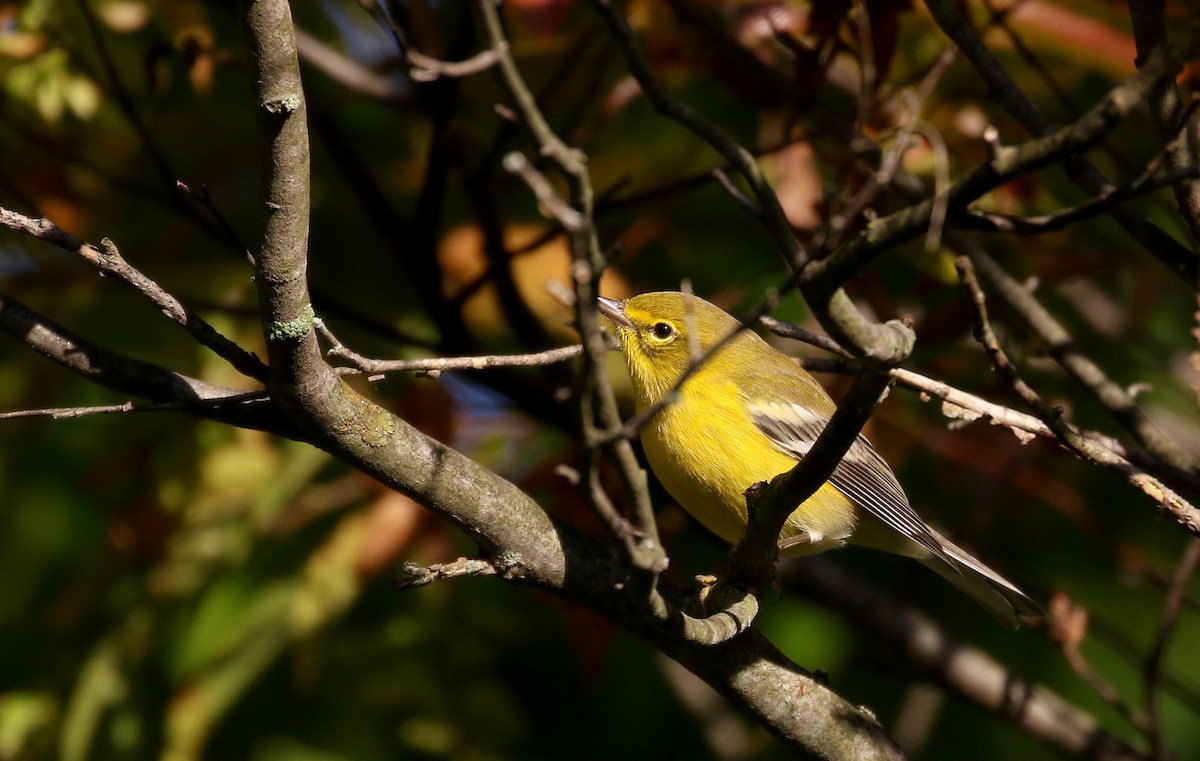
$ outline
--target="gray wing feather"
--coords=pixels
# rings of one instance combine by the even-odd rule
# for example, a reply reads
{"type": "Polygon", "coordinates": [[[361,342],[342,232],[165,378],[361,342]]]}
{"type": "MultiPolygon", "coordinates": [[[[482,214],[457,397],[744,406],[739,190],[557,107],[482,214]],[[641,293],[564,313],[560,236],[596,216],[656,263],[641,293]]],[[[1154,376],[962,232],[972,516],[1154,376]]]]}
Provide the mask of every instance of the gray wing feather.
{"type": "MultiPolygon", "coordinates": [[[[830,478],[830,483],[860,507],[894,530],[916,542],[955,568],[959,565],[948,555],[923,521],[911,507],[902,489],[888,465],[865,437],[860,434],[830,478]]],[[[757,426],[780,451],[799,460],[807,454],[829,420],[794,404],[772,402],[748,405],[750,412],[757,426]]]]}

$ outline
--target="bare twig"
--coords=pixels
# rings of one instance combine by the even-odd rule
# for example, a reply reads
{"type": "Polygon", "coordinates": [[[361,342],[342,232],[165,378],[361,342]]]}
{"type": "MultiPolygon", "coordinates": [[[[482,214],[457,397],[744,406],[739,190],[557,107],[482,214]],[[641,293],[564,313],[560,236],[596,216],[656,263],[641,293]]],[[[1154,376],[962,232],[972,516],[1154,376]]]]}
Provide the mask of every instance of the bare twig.
{"type": "Polygon", "coordinates": [[[1125,700],[1117,689],[1094,669],[1080,648],[1088,629],[1089,617],[1087,610],[1073,601],[1066,594],[1059,592],[1050,598],[1047,634],[1050,639],[1058,644],[1068,665],[1083,679],[1104,702],[1108,704],[1132,726],[1144,734],[1149,734],[1152,728],[1144,714],[1138,711],[1125,700]]]}
{"type": "Polygon", "coordinates": [[[654,74],[648,62],[638,46],[631,29],[610,0],[593,0],[593,4],[607,24],[613,36],[625,55],[627,65],[646,96],[657,111],[675,120],[713,147],[745,180],[762,210],[761,219],[791,268],[800,268],[809,257],[793,232],[777,197],[751,153],[717,126],[683,103],[669,94],[654,74]]]}
{"type": "Polygon", "coordinates": [[[521,152],[513,152],[506,155],[503,160],[505,170],[520,177],[534,194],[543,213],[556,219],[567,233],[578,233],[586,228],[587,222],[579,212],[568,205],[551,184],[521,152]]]}
{"type": "MultiPolygon", "coordinates": [[[[915,130],[924,105],[932,94],[935,87],[957,56],[956,48],[947,48],[935,60],[910,98],[906,98],[906,103],[901,121],[890,148],[882,152],[878,168],[872,171],[862,186],[848,200],[844,201],[827,225],[822,227],[814,238],[814,248],[821,252],[838,247],[844,231],[856,223],[859,218],[879,196],[881,191],[890,185],[900,170],[903,157],[913,145],[912,134],[915,130]]],[[[948,181],[935,186],[940,190],[949,185],[948,181]]]]}
{"type": "Polygon", "coordinates": [[[350,58],[301,28],[296,28],[295,35],[297,50],[302,60],[348,91],[385,103],[397,103],[402,101],[411,89],[398,86],[391,78],[350,58]]]}
{"type": "MultiPolygon", "coordinates": [[[[930,197],[873,222],[857,237],[849,241],[828,257],[808,266],[801,284],[806,296],[823,294],[838,286],[882,252],[926,232],[938,203],[945,203],[949,223],[952,227],[970,204],[987,192],[1019,176],[1057,161],[1080,154],[1098,141],[1130,113],[1141,107],[1147,94],[1159,77],[1176,72],[1181,65],[1177,59],[1167,56],[1157,56],[1138,73],[1115,87],[1080,119],[1058,130],[1015,146],[997,145],[991,160],[972,171],[945,191],[945,199],[930,197]]],[[[1186,260],[1175,256],[1172,261],[1177,270],[1200,274],[1200,258],[1188,252],[1186,260]]],[[[1188,36],[1189,43],[1200,45],[1188,36]]]]}
{"type": "Polygon", "coordinates": [[[1043,215],[1029,216],[1020,216],[977,211],[971,211],[959,220],[961,226],[977,230],[1009,232],[1019,235],[1036,235],[1061,229],[1071,224],[1093,218],[1109,211],[1118,203],[1166,186],[1173,186],[1182,180],[1200,178],[1200,166],[1194,165],[1144,176],[1124,185],[1112,188],[1078,205],[1043,215]]]}
{"type": "Polygon", "coordinates": [[[248,246],[244,244],[236,231],[222,212],[216,205],[206,185],[202,185],[199,192],[195,191],[182,181],[176,181],[176,187],[189,196],[195,199],[209,212],[228,238],[230,245],[238,252],[245,257],[250,266],[254,267],[254,258],[248,246]]]}
{"type": "Polygon", "coordinates": [[[171,165],[167,155],[142,117],[133,96],[123,82],[108,46],[103,27],[97,18],[95,11],[87,0],[76,0],[76,4],[83,18],[100,61],[110,91],[120,111],[139,139],[143,153],[157,174],[166,199],[170,203],[187,218],[207,234],[219,239],[223,238],[222,232],[182,199],[173,190],[178,177],[171,165]]]}
{"type": "Polygon", "coordinates": [[[328,355],[349,360],[356,370],[366,373],[410,372],[430,372],[456,370],[480,370],[499,367],[521,367],[542,366],[577,358],[582,354],[582,346],[574,345],[533,353],[509,355],[489,355],[465,357],[442,357],[406,360],[380,360],[367,358],[338,343],[327,351],[328,355]]]}
{"type": "Polygon", "coordinates": [[[874,43],[868,6],[865,0],[854,0],[852,14],[856,26],[860,68],[861,87],[856,127],[856,131],[860,133],[865,132],[873,113],[877,83],[877,71],[874,53],[874,43]]]}
{"type": "Polygon", "coordinates": [[[243,427],[270,431],[289,438],[301,439],[300,432],[272,405],[255,403],[240,390],[210,384],[151,363],[118,354],[94,345],[8,296],[0,294],[0,330],[47,358],[104,388],[166,404],[180,404],[182,409],[200,417],[243,427]],[[200,402],[213,402],[209,407],[200,402]]]}
{"type": "Polygon", "coordinates": [[[490,576],[502,574],[509,578],[519,578],[520,574],[519,567],[498,569],[494,563],[485,559],[463,557],[451,562],[423,566],[407,562],[402,565],[401,570],[406,575],[393,581],[393,588],[397,591],[401,591],[427,585],[441,580],[469,576],[490,576]]]}
{"type": "MultiPolygon", "coordinates": [[[[1008,428],[1024,444],[1036,436],[1058,440],[1056,433],[1036,416],[995,403],[919,373],[903,368],[893,368],[887,373],[900,386],[943,401],[942,413],[954,421],[983,421],[1008,428]]],[[[1177,469],[1139,448],[1126,446],[1121,441],[1096,431],[1078,428],[1072,425],[1071,430],[1078,435],[1148,471],[1155,472],[1179,487],[1200,492],[1200,479],[1195,474],[1177,469]]],[[[860,370],[861,364],[832,339],[770,317],[764,317],[759,321],[771,331],[781,336],[795,339],[837,354],[843,359],[834,361],[806,360],[802,363],[810,370],[854,375],[860,370]]]]}
{"type": "Polygon", "coordinates": [[[413,67],[410,71],[410,75],[415,81],[429,82],[443,77],[458,78],[469,76],[485,71],[496,64],[497,58],[494,50],[484,50],[462,61],[441,61],[409,47],[405,54],[408,61],[413,67]]]}
{"type": "MultiPolygon", "coordinates": [[[[1167,166],[1173,170],[1185,169],[1197,165],[1196,151],[1200,146],[1192,140],[1200,133],[1200,124],[1194,108],[1184,109],[1176,82],[1171,78],[1163,78],[1148,99],[1151,114],[1162,138],[1167,144],[1167,166]],[[1176,136],[1182,122],[1185,139],[1179,140],[1176,136]]],[[[1168,46],[1168,34],[1164,11],[1165,4],[1154,0],[1131,0],[1129,7],[1135,43],[1138,51],[1137,62],[1138,66],[1168,46]]],[[[1200,244],[1200,181],[1193,177],[1182,177],[1172,185],[1179,212],[1189,227],[1194,244],[1200,244]]]]}

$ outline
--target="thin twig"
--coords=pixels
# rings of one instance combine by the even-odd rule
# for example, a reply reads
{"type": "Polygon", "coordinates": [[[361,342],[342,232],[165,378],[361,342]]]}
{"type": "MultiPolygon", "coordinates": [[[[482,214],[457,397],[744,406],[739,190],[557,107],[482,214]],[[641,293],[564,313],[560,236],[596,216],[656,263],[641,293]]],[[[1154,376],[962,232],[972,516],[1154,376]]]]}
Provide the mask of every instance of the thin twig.
{"type": "Polygon", "coordinates": [[[442,580],[467,576],[492,576],[505,573],[506,578],[516,578],[520,575],[511,568],[499,569],[492,562],[485,559],[463,557],[454,561],[423,566],[407,562],[402,565],[401,569],[405,576],[394,580],[392,584],[394,590],[401,591],[428,585],[442,580]]]}
{"type": "Polygon", "coordinates": [[[216,222],[225,233],[231,245],[244,256],[252,268],[255,264],[253,255],[248,246],[244,244],[234,228],[215,203],[206,185],[201,185],[199,193],[181,181],[177,181],[175,186],[189,196],[197,200],[213,217],[216,222]]]}
{"type": "Polygon", "coordinates": [[[877,83],[877,70],[874,52],[874,43],[868,4],[865,0],[853,0],[852,14],[856,27],[860,69],[860,98],[858,106],[858,113],[855,127],[857,132],[864,134],[873,114],[877,83]]]}
{"type": "MultiPolygon", "coordinates": [[[[1176,71],[1181,65],[1177,59],[1159,55],[1137,74],[1114,87],[1080,119],[1056,131],[1013,146],[997,145],[992,159],[973,170],[945,191],[946,198],[929,197],[873,222],[857,237],[848,241],[829,256],[808,266],[801,284],[806,296],[822,294],[840,285],[880,254],[925,232],[938,204],[945,203],[949,223],[952,227],[970,205],[986,193],[1021,175],[1081,153],[1096,143],[1128,115],[1141,107],[1147,94],[1159,77],[1176,71]]],[[[1193,275],[1200,275],[1200,258],[1188,253],[1186,261],[1176,257],[1171,261],[1193,275]]],[[[1188,36],[1189,43],[1200,45],[1198,41],[1188,36]]],[[[1194,37],[1200,38],[1200,28],[1194,37]]]]}
{"type": "Polygon", "coordinates": [[[441,78],[461,78],[480,73],[496,65],[497,57],[494,50],[483,50],[462,61],[442,61],[410,48],[405,51],[406,58],[413,68],[409,72],[413,79],[420,82],[429,82],[441,78]]]}
{"type": "Polygon", "coordinates": [[[508,355],[489,355],[462,357],[440,357],[405,360],[381,360],[367,358],[339,344],[329,349],[326,355],[346,359],[353,363],[354,369],[366,373],[409,372],[413,371],[428,372],[459,370],[481,370],[500,367],[524,367],[541,366],[565,361],[579,357],[583,350],[582,345],[573,345],[540,352],[508,355]]]}
{"type": "Polygon", "coordinates": [[[1093,690],[1103,701],[1109,705],[1132,726],[1144,734],[1150,734],[1150,725],[1146,716],[1130,705],[1113,685],[1096,671],[1081,650],[1081,644],[1088,631],[1089,621],[1088,611],[1062,593],[1057,593],[1050,598],[1047,634],[1050,639],[1058,644],[1066,662],[1093,690]]]}
{"type": "Polygon", "coordinates": [[[1114,187],[1078,205],[1043,215],[1029,216],[1020,216],[985,212],[973,210],[959,220],[960,226],[978,230],[1008,232],[1019,235],[1036,235],[1061,229],[1070,224],[1094,218],[1109,211],[1117,204],[1167,186],[1173,186],[1183,180],[1200,178],[1200,166],[1195,165],[1158,172],[1151,165],[1146,173],[1127,184],[1114,187]]]}
{"type": "Polygon", "coordinates": [[[0,420],[17,419],[35,417],[47,417],[57,420],[64,420],[97,415],[168,411],[193,412],[225,406],[270,402],[269,395],[264,391],[252,391],[241,393],[233,393],[226,396],[173,402],[153,402],[139,403],[131,400],[120,404],[31,409],[0,412],[0,420]]]}
{"type": "Polygon", "coordinates": [[[582,215],[565,202],[551,184],[521,152],[511,152],[505,156],[502,162],[504,169],[522,179],[533,193],[543,213],[556,219],[568,233],[576,233],[585,229],[587,224],[582,215]]]}
{"type": "MultiPolygon", "coordinates": [[[[935,379],[904,368],[893,368],[887,373],[900,386],[943,401],[942,413],[951,420],[968,422],[983,421],[1008,428],[1023,445],[1036,436],[1057,440],[1057,434],[1040,419],[1031,414],[1000,405],[935,379]]],[[[1117,439],[1099,432],[1068,424],[1075,434],[1146,470],[1154,472],[1181,488],[1200,491],[1200,478],[1195,474],[1177,469],[1139,448],[1127,446],[1117,439]]],[[[805,360],[801,363],[811,371],[855,375],[862,366],[851,354],[833,340],[795,325],[764,316],[759,322],[777,335],[801,341],[838,355],[838,360],[805,360]]]]}
{"type": "Polygon", "coordinates": [[[640,49],[627,22],[610,0],[593,0],[593,4],[607,24],[614,38],[624,54],[630,71],[656,111],[673,119],[708,143],[744,178],[762,211],[760,218],[782,253],[788,266],[794,269],[802,268],[809,256],[793,232],[778,198],[751,153],[721,129],[679,100],[671,96],[655,75],[649,63],[640,49]]]}
{"type": "MultiPolygon", "coordinates": [[[[1183,169],[1197,164],[1196,152],[1200,146],[1194,139],[1200,135],[1200,119],[1196,117],[1194,95],[1190,107],[1184,108],[1176,81],[1171,78],[1164,78],[1148,98],[1149,110],[1161,137],[1167,145],[1167,166],[1171,169],[1183,169]],[[1184,125],[1185,140],[1178,140],[1179,124],[1184,125]]],[[[1165,3],[1153,0],[1130,0],[1129,9],[1137,55],[1138,66],[1168,45],[1168,27],[1164,13],[1165,3]]],[[[1179,212],[1190,230],[1194,244],[1200,244],[1200,181],[1192,177],[1181,179],[1172,185],[1179,212]]]]}

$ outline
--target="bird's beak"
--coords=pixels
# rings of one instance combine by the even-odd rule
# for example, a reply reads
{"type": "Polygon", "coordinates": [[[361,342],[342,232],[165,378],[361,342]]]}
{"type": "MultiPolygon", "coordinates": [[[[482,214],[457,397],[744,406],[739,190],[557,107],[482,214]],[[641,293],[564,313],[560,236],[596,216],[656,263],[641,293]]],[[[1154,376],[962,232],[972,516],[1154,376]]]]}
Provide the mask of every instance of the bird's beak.
{"type": "Polygon", "coordinates": [[[622,328],[628,328],[632,327],[632,323],[625,314],[625,307],[622,302],[598,296],[597,301],[599,311],[616,325],[622,328]]]}

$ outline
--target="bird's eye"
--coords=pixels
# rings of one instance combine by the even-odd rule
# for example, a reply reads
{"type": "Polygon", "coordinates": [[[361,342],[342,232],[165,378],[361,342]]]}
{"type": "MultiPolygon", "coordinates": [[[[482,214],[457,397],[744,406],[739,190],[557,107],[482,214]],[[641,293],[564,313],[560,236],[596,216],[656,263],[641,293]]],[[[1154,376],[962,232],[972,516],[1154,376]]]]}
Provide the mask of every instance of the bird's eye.
{"type": "Polygon", "coordinates": [[[652,330],[655,337],[660,340],[665,340],[673,335],[674,331],[671,325],[665,322],[658,322],[653,326],[652,330]]]}

